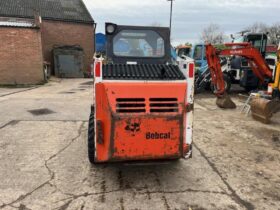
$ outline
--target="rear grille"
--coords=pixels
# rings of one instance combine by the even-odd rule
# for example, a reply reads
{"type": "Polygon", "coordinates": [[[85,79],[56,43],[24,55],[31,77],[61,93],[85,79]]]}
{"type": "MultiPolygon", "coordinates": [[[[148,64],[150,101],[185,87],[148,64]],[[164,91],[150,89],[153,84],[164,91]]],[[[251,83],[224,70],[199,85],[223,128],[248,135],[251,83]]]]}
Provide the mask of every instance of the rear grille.
{"type": "Polygon", "coordinates": [[[150,112],[153,113],[168,113],[177,112],[179,111],[178,107],[178,99],[176,98],[151,98],[149,99],[150,103],[150,112]]]}
{"type": "MultiPolygon", "coordinates": [[[[144,113],[148,112],[146,109],[145,99],[143,98],[117,98],[116,101],[116,112],[119,113],[144,113]]],[[[179,111],[178,99],[176,98],[150,98],[149,101],[150,113],[175,113],[179,111]]]]}
{"type": "Polygon", "coordinates": [[[116,112],[119,113],[144,113],[146,112],[145,103],[145,99],[143,98],[117,98],[116,101],[116,112]]]}
{"type": "Polygon", "coordinates": [[[139,64],[135,65],[121,64],[105,64],[107,65],[103,65],[103,70],[102,72],[104,81],[105,80],[184,80],[185,78],[184,74],[180,71],[179,67],[175,65],[152,64],[139,64]]]}

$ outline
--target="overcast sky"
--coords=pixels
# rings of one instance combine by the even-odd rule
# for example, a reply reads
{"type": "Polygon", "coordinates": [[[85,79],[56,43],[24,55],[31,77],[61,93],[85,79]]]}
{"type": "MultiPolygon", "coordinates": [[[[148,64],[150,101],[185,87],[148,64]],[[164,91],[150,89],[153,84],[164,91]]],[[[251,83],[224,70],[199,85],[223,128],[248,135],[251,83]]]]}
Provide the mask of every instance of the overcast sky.
{"type": "MultiPolygon", "coordinates": [[[[173,16],[172,37],[172,41],[174,45],[181,43],[190,42],[194,43],[199,42],[202,29],[211,23],[219,24],[222,30],[227,34],[235,33],[241,31],[247,26],[255,22],[263,22],[269,24],[280,22],[280,0],[174,0],[173,16]]],[[[169,26],[170,3],[165,0],[84,0],[95,21],[98,25],[97,28],[97,32],[104,32],[104,22],[111,22],[124,25],[149,25],[158,24],[162,26],[169,26]]]]}

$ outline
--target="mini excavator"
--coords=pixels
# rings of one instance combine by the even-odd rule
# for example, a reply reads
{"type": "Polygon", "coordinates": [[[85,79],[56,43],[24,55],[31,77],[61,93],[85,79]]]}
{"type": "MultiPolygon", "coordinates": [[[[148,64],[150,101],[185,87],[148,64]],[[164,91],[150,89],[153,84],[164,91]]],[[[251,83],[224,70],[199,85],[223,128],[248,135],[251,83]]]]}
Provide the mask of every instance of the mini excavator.
{"type": "Polygon", "coordinates": [[[216,103],[218,107],[226,109],[236,108],[236,106],[229,96],[227,94],[225,90],[223,74],[221,68],[219,56],[238,56],[246,58],[254,74],[258,78],[261,85],[269,86],[269,91],[264,95],[258,98],[254,98],[251,103],[251,109],[252,115],[255,119],[260,121],[264,123],[269,123],[271,118],[273,114],[280,110],[280,80],[280,63],[279,59],[280,55],[280,49],[278,49],[278,60],[276,68],[275,76],[267,64],[260,52],[249,43],[227,43],[224,45],[228,48],[218,51],[213,45],[209,44],[206,45],[206,55],[212,79],[212,83],[215,87],[215,93],[217,97],[216,103]]]}

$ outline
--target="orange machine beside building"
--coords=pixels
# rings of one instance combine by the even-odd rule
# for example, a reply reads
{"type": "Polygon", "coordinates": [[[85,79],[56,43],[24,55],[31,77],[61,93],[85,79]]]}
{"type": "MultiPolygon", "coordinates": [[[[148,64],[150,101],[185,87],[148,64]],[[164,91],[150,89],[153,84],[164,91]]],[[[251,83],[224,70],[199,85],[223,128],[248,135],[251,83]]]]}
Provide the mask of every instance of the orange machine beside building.
{"type": "Polygon", "coordinates": [[[103,58],[96,58],[94,66],[94,99],[89,124],[88,155],[91,163],[119,161],[144,160],[191,158],[192,148],[193,103],[194,81],[194,65],[193,60],[180,60],[179,65],[171,63],[169,29],[160,27],[119,26],[115,24],[107,23],[106,27],[107,45],[107,63],[103,62],[103,58]]]}

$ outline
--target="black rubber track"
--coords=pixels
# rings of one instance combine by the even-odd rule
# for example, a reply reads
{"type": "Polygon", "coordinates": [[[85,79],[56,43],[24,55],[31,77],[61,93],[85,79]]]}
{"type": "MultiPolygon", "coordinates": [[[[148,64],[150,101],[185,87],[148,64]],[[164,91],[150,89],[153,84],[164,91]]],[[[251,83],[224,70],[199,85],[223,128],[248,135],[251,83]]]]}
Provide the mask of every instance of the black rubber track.
{"type": "Polygon", "coordinates": [[[94,115],[92,111],[89,118],[88,131],[88,158],[90,162],[90,163],[94,164],[95,162],[95,139],[94,122],[94,115]]]}

